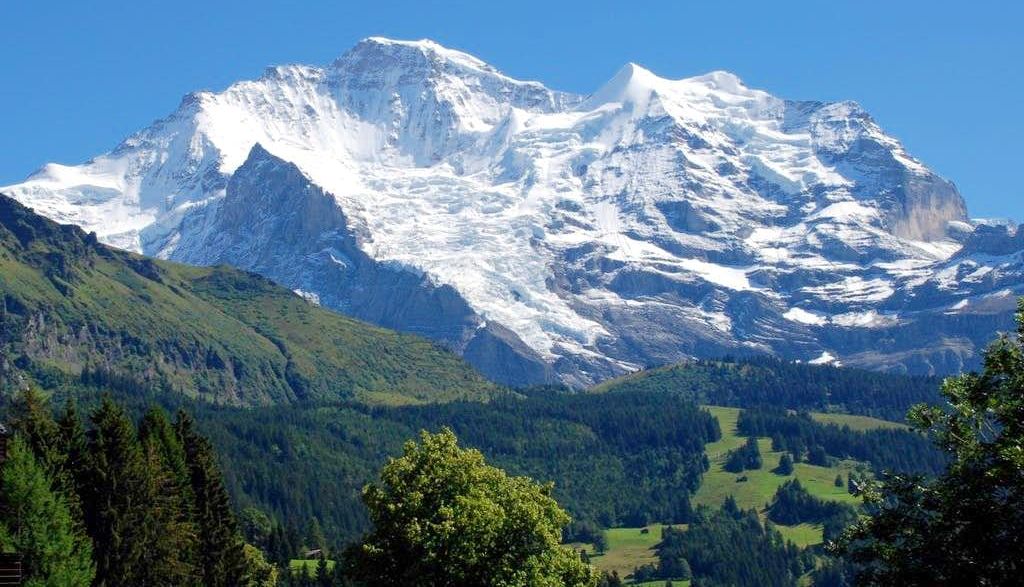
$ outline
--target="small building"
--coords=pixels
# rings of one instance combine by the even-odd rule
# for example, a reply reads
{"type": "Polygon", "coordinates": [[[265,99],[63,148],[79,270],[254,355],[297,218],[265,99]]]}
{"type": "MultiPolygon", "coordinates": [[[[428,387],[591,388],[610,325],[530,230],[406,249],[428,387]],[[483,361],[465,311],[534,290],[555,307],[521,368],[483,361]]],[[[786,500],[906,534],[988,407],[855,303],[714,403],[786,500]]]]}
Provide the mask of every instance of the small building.
{"type": "Polygon", "coordinates": [[[0,553],[0,586],[17,586],[22,584],[23,577],[22,572],[22,558],[20,554],[6,553],[0,553]]]}
{"type": "Polygon", "coordinates": [[[314,549],[306,552],[304,556],[305,559],[319,559],[322,554],[322,549],[314,549]]]}

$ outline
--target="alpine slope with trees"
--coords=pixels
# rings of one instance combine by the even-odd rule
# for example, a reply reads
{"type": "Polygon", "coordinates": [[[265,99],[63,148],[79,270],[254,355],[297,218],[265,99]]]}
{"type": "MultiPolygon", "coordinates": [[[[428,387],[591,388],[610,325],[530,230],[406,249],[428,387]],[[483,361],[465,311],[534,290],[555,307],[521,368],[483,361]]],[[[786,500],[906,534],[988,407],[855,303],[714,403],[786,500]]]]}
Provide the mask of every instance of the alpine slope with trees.
{"type": "Polygon", "coordinates": [[[996,545],[974,536],[990,526],[1012,555],[1017,500],[1021,350],[1018,338],[1004,338],[988,352],[985,372],[949,380],[940,396],[935,378],[897,376],[758,358],[692,362],[638,373],[583,392],[555,386],[511,390],[489,383],[439,346],[335,315],[263,279],[225,268],[194,269],[105,248],[77,229],[55,225],[9,200],[0,200],[0,376],[4,420],[15,432],[0,480],[0,546],[21,554],[32,585],[386,585],[403,571],[373,576],[374,556],[429,562],[423,577],[473,576],[461,584],[528,585],[541,581],[611,584],[648,578],[716,585],[887,583],[934,584],[987,572],[993,585],[1014,575],[1016,558],[995,562],[996,545]],[[724,440],[720,421],[700,404],[739,407],[728,481],[765,474],[775,483],[754,510],[729,496],[720,507],[694,506],[692,500],[715,472],[706,447],[724,440]],[[559,541],[602,545],[600,557],[615,554],[604,529],[669,524],[653,552],[654,562],[626,575],[600,576],[559,541]],[[870,499],[860,512],[822,499],[798,474],[806,465],[830,473],[826,484],[846,497],[843,476],[828,468],[840,462],[858,464],[844,481],[870,499]],[[860,429],[833,423],[842,413],[898,419],[918,402],[911,419],[940,441],[937,448],[920,432],[898,425],[860,429]],[[817,525],[830,541],[861,514],[868,516],[830,550],[791,541],[796,525],[817,525]],[[969,561],[950,557],[945,568],[926,556],[956,549],[952,537],[972,544],[969,561]],[[433,507],[417,509],[418,486],[450,486],[433,507]],[[473,546],[491,544],[496,532],[529,542],[479,550],[456,538],[473,535],[473,546]],[[508,511],[531,523],[507,528],[508,511]],[[475,473],[469,480],[446,467],[453,463],[475,473]],[[409,507],[401,524],[388,515],[409,507]]]}

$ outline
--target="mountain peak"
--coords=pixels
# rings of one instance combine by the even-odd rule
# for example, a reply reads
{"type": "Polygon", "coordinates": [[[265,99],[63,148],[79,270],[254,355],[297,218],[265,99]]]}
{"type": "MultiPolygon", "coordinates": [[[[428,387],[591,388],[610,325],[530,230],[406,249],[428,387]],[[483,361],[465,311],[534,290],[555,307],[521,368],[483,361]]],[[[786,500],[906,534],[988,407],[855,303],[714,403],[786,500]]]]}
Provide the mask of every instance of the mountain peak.
{"type": "Polygon", "coordinates": [[[616,74],[598,90],[591,95],[581,106],[582,109],[593,109],[604,104],[615,103],[646,103],[649,99],[666,80],[659,77],[647,69],[633,62],[628,62],[618,70],[616,74]]]}
{"type": "Polygon", "coordinates": [[[467,53],[446,47],[430,39],[412,40],[399,40],[376,36],[372,36],[362,40],[336,60],[332,65],[333,69],[351,69],[355,66],[362,67],[385,67],[399,65],[405,67],[444,63],[450,64],[463,68],[497,74],[498,70],[483,61],[467,53]]]}
{"type": "MultiPolygon", "coordinates": [[[[392,317],[377,310],[423,304],[461,299],[459,309],[438,323],[425,321],[433,313],[397,311],[389,324],[464,345],[463,334],[483,323],[506,329],[568,382],[588,383],[643,365],[691,357],[767,351],[805,361],[828,353],[846,363],[915,370],[953,370],[989,337],[993,323],[946,315],[958,301],[1021,288],[1024,265],[1013,259],[995,264],[983,255],[952,258],[965,238],[947,239],[947,223],[967,219],[955,186],[933,174],[852,103],[790,102],[744,85],[736,75],[721,70],[679,80],[662,78],[636,63],[628,63],[587,100],[503,75],[479,59],[429,40],[405,41],[370,36],[327,67],[281,66],[257,82],[239,82],[223,92],[195,94],[195,103],[126,140],[122,147],[80,166],[52,166],[8,191],[48,216],[95,230],[102,242],[182,260],[230,259],[288,285],[318,295],[326,306],[348,311],[366,301],[366,317],[378,322],[392,317]],[[370,299],[370,264],[404,271],[433,290],[408,284],[389,294],[386,307],[370,299]],[[338,214],[296,215],[282,195],[313,185],[329,194],[338,214]],[[232,217],[222,203],[242,174],[259,180],[262,207],[232,217]],[[881,353],[862,329],[898,326],[936,334],[930,341],[905,336],[881,353]],[[268,152],[304,175],[266,164],[268,152]],[[348,249],[326,245],[344,227],[348,249]],[[978,335],[962,344],[966,330],[978,335]]],[[[471,357],[516,347],[497,335],[465,351],[471,357]]],[[[1002,232],[984,250],[1009,250],[1002,232]]],[[[480,365],[500,364],[493,354],[480,365]]]]}

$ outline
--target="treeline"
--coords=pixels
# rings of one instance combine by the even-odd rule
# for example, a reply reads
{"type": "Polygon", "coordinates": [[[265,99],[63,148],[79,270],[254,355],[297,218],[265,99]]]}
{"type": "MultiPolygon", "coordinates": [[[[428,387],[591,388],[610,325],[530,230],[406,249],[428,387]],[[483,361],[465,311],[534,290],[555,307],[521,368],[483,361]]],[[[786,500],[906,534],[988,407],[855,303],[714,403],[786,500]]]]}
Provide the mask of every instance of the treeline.
{"type": "Polygon", "coordinates": [[[700,403],[745,408],[768,404],[796,410],[825,411],[872,416],[895,421],[903,421],[909,408],[918,403],[936,404],[941,401],[939,393],[940,379],[933,377],[895,375],[856,369],[788,362],[765,356],[723,361],[701,360],[645,371],[602,385],[597,389],[605,391],[644,391],[679,394],[700,403]]]}
{"type": "Polygon", "coordinates": [[[123,408],[107,398],[89,413],[87,429],[74,402],[68,402],[57,420],[39,395],[27,391],[14,406],[10,421],[15,432],[8,460],[1,471],[0,506],[3,511],[0,541],[5,549],[21,553],[31,584],[58,585],[202,585],[206,586],[263,585],[274,571],[256,550],[246,549],[210,442],[198,432],[191,417],[180,411],[173,424],[159,408],[148,411],[137,428],[123,408]]]}
{"type": "Polygon", "coordinates": [[[185,409],[216,448],[222,462],[225,484],[241,512],[254,508],[267,513],[276,529],[275,546],[267,551],[272,561],[282,564],[309,545],[309,528],[316,523],[326,537],[326,546],[335,551],[364,532],[370,523],[358,497],[389,456],[401,451],[404,442],[421,431],[451,427],[467,445],[480,449],[490,461],[512,473],[555,482],[554,497],[570,512],[578,527],[642,526],[652,521],[682,523],[690,517],[690,495],[695,492],[708,465],[703,445],[721,437],[717,419],[688,400],[674,395],[637,393],[583,394],[557,389],[540,389],[483,403],[471,402],[399,407],[369,407],[355,403],[279,406],[246,409],[213,405],[147,388],[141,383],[104,377],[100,388],[79,380],[56,387],[59,396],[74,395],[85,405],[106,391],[113,394],[133,417],[141,417],[153,402],[172,412],[185,409]]]}
{"type": "Polygon", "coordinates": [[[593,522],[603,527],[644,526],[651,522],[686,523],[691,515],[689,496],[697,490],[709,463],[704,453],[704,445],[722,436],[717,419],[690,401],[675,396],[639,393],[617,394],[582,394],[540,389],[523,398],[502,398],[489,403],[467,402],[373,410],[375,418],[399,422],[412,429],[436,430],[448,425],[466,444],[481,450],[492,462],[514,474],[527,475],[537,480],[556,480],[554,496],[579,521],[593,522]]]}
{"type": "Polygon", "coordinates": [[[823,524],[823,540],[828,541],[836,539],[844,529],[857,520],[857,509],[845,503],[823,500],[812,495],[804,488],[798,479],[792,479],[779,487],[767,509],[768,518],[778,524],[790,526],[804,523],[823,524]]]}
{"type": "Polygon", "coordinates": [[[941,451],[925,436],[918,432],[907,429],[890,428],[856,431],[846,426],[816,422],[807,412],[795,413],[773,406],[761,406],[741,411],[736,427],[740,434],[753,437],[771,437],[773,451],[788,451],[796,461],[805,460],[814,464],[825,466],[829,464],[825,456],[842,459],[850,459],[870,463],[877,472],[889,471],[935,475],[943,472],[948,464],[948,456],[941,451]]]}
{"type": "Polygon", "coordinates": [[[745,470],[754,470],[761,469],[763,465],[763,461],[756,438],[752,436],[745,441],[744,445],[727,453],[723,467],[727,471],[735,473],[740,473],[745,470]]]}
{"type": "Polygon", "coordinates": [[[731,586],[736,587],[794,587],[802,575],[814,567],[814,559],[811,554],[784,540],[780,533],[769,525],[763,524],[755,510],[742,511],[730,496],[718,511],[699,509],[687,530],[665,527],[661,541],[656,548],[658,563],[656,567],[639,569],[641,578],[666,580],[692,578],[692,585],[703,587],[731,586]]]}

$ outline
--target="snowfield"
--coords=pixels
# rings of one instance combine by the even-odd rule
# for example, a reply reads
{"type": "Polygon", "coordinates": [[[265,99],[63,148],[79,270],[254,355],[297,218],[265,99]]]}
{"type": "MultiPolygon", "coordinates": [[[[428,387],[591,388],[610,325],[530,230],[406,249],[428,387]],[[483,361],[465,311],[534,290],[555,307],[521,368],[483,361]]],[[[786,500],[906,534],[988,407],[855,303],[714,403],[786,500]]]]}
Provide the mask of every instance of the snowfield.
{"type": "MultiPolygon", "coordinates": [[[[577,96],[508,77],[477,58],[430,42],[368,38],[326,67],[292,65],[269,68],[260,79],[186,96],[175,113],[130,137],[110,152],[78,166],[49,164],[20,184],[0,189],[53,219],[80,225],[111,245],[165,258],[197,262],[227,261],[268,274],[311,300],[354,313],[347,298],[330,301],[340,279],[354,279],[357,253],[379,269],[419,275],[420,288],[450,287],[478,318],[463,335],[441,335],[419,326],[410,329],[444,340],[473,361],[486,361],[463,348],[475,328],[500,324],[502,345],[536,356],[551,372],[526,378],[588,383],[641,367],[695,356],[766,352],[801,360],[920,372],[944,372],[973,363],[977,345],[1008,324],[1013,303],[979,303],[996,292],[1024,293],[1021,232],[1008,223],[971,221],[957,189],[911,156],[856,104],[784,100],[752,88],[725,71],[679,80],[664,79],[636,64],[628,64],[590,96],[577,96]],[[257,165],[296,165],[305,185],[279,185],[284,194],[314,186],[334,198],[339,220],[328,227],[306,218],[260,240],[246,234],[294,213],[261,198],[260,215],[234,213],[232,183],[239,173],[262,173],[257,165]],[[337,236],[355,243],[347,253],[325,244],[337,236]]],[[[408,289],[388,295],[420,297],[425,290],[408,289]]]]}

